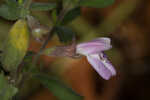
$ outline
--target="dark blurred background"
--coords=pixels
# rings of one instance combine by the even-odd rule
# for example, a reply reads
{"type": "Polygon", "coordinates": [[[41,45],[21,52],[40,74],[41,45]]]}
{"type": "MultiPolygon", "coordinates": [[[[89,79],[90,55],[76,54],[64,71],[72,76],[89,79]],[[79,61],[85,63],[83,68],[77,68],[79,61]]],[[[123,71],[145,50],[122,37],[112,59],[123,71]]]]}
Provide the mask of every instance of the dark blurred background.
{"type": "MultiPolygon", "coordinates": [[[[79,42],[88,40],[93,39],[96,37],[107,36],[112,38],[112,42],[113,48],[106,52],[117,71],[117,76],[113,77],[108,81],[102,79],[92,68],[87,62],[86,58],[79,59],[61,58],[55,58],[43,56],[41,57],[41,61],[43,61],[43,65],[45,68],[45,70],[48,70],[55,75],[57,75],[63,80],[71,87],[77,92],[85,97],[85,100],[150,100],[150,65],[150,0],[116,0],[114,4],[106,8],[97,9],[95,8],[81,8],[82,15],[70,24],[69,25],[75,30],[77,34],[77,38],[79,42]]],[[[57,100],[46,88],[40,87],[33,91],[24,96],[25,100],[57,100]]],[[[4,41],[5,37],[8,32],[10,27],[14,23],[0,18],[0,45],[4,41]]],[[[33,15],[37,17],[42,23],[49,25],[50,21],[50,12],[33,12],[33,15]]],[[[31,45],[29,50],[38,51],[41,44],[31,39],[31,45]]],[[[56,36],[49,44],[48,47],[55,45],[59,45],[60,44],[56,36]]],[[[50,0],[35,0],[45,2],[50,0]]]]}

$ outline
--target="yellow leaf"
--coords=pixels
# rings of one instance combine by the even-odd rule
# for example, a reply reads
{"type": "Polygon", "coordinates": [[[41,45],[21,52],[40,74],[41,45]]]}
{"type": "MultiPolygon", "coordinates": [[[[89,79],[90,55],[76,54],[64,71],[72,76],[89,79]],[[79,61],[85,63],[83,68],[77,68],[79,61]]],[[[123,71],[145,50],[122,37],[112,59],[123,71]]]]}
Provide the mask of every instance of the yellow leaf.
{"type": "Polygon", "coordinates": [[[18,66],[21,62],[25,55],[28,47],[29,39],[29,35],[28,28],[26,20],[18,20],[12,27],[8,35],[8,39],[5,41],[5,45],[4,47],[2,56],[1,61],[3,65],[6,70],[11,71],[11,70],[16,71],[18,66]]]}

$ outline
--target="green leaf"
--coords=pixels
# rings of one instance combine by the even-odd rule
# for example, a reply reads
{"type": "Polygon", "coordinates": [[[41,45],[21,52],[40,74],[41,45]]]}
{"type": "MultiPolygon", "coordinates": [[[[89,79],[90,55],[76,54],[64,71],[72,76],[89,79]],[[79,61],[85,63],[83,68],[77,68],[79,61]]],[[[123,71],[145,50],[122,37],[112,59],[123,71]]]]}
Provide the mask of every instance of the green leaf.
{"type": "Polygon", "coordinates": [[[79,5],[82,6],[90,7],[99,8],[103,8],[113,4],[115,1],[116,0],[80,0],[80,1],[79,5]]]}
{"type": "Polygon", "coordinates": [[[72,9],[65,15],[63,20],[62,23],[62,24],[66,24],[70,22],[76,18],[81,14],[80,7],[78,7],[73,9],[72,9]]]}
{"type": "Polygon", "coordinates": [[[53,95],[54,95],[60,100],[83,100],[83,97],[78,94],[72,90],[72,89],[68,87],[63,83],[54,78],[50,77],[51,76],[41,75],[42,74],[38,75],[40,74],[36,75],[36,78],[40,80],[39,81],[53,93],[53,95]]]}
{"type": "Polygon", "coordinates": [[[61,42],[68,42],[72,40],[75,35],[76,34],[72,31],[73,30],[67,27],[61,26],[57,26],[56,29],[57,34],[61,42]]]}
{"type": "Polygon", "coordinates": [[[54,3],[43,3],[33,2],[31,5],[30,9],[33,10],[42,11],[46,11],[51,10],[55,8],[56,8],[56,4],[54,3]]]}
{"type": "Polygon", "coordinates": [[[29,37],[28,28],[27,24],[25,20],[18,20],[12,27],[8,35],[8,37],[6,41],[5,42],[2,55],[1,54],[1,59],[2,65],[3,65],[5,70],[12,71],[16,71],[18,67],[18,66],[21,62],[25,55],[28,47],[29,41],[29,37]]]}
{"type": "Polygon", "coordinates": [[[1,6],[0,7],[0,16],[8,20],[15,20],[19,18],[20,14],[20,9],[15,7],[11,7],[7,5],[3,5],[1,6]]]}
{"type": "Polygon", "coordinates": [[[1,100],[11,100],[14,95],[18,92],[18,89],[12,85],[10,84],[8,84],[8,82],[2,73],[1,75],[0,73],[0,96],[1,100]]]}

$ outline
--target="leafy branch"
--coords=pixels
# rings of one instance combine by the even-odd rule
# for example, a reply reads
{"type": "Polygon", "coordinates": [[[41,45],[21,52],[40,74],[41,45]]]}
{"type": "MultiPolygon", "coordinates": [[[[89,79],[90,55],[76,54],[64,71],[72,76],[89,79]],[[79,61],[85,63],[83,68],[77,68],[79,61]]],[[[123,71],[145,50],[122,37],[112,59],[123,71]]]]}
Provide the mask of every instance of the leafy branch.
{"type": "MultiPolygon", "coordinates": [[[[6,98],[2,99],[3,100],[8,100],[14,96],[17,92],[19,92],[20,87],[24,86],[24,84],[27,79],[35,77],[37,79],[45,86],[51,90],[51,92],[61,100],[66,100],[67,97],[71,100],[82,100],[83,98],[79,95],[77,94],[71,89],[67,87],[61,82],[56,79],[48,77],[48,75],[38,74],[42,73],[35,67],[40,56],[45,50],[48,43],[53,37],[55,33],[59,38],[60,42],[67,42],[72,41],[75,37],[75,32],[69,27],[67,25],[80,15],[80,8],[85,6],[86,7],[91,7],[100,8],[105,7],[110,5],[115,1],[113,0],[56,0],[56,2],[52,3],[44,3],[34,2],[31,0],[6,0],[5,4],[0,5],[0,17],[10,21],[16,21],[14,25],[11,28],[7,37],[6,41],[4,41],[4,43],[2,53],[0,56],[0,61],[2,65],[1,67],[2,67],[0,71],[0,95],[3,95],[3,93],[8,94],[6,98]],[[36,19],[32,18],[28,21],[28,16],[31,16],[32,12],[37,11],[49,11],[51,10],[52,11],[52,15],[54,23],[52,27],[48,27],[42,24],[36,19]],[[39,51],[35,54],[29,55],[28,57],[29,50],[28,52],[28,47],[30,42],[29,39],[31,35],[34,38],[33,32],[34,33],[41,37],[46,34],[47,36],[44,40],[44,41],[39,51]],[[65,97],[60,93],[64,92],[67,96],[65,97]],[[10,74],[5,75],[4,72],[8,72],[10,74]],[[58,91],[57,89],[61,89],[61,92],[60,90],[58,91]],[[29,34],[30,32],[32,34],[30,35],[29,34]],[[28,66],[30,67],[25,67],[28,66]]],[[[72,55],[76,56],[71,52],[75,52],[75,45],[76,47],[75,40],[72,44],[72,45],[59,47],[56,49],[62,49],[60,53],[65,53],[61,55],[67,55],[71,57],[72,55]],[[69,52],[70,54],[67,53],[69,52]]],[[[52,49],[48,49],[48,50],[52,50],[53,48],[52,49]]]]}

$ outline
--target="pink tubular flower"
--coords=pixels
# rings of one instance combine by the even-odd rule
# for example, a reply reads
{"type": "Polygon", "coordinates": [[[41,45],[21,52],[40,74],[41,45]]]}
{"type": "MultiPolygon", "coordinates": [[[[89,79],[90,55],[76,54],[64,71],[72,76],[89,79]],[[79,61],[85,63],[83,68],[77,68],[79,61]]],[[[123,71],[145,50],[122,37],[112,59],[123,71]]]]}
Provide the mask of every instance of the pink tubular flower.
{"type": "Polygon", "coordinates": [[[87,42],[79,44],[76,47],[76,53],[79,54],[86,56],[88,61],[98,73],[100,75],[105,79],[107,80],[111,78],[109,77],[116,75],[116,72],[114,68],[110,62],[108,60],[106,56],[103,51],[107,50],[111,48],[112,48],[112,47],[110,43],[111,42],[110,38],[97,38],[97,39],[87,42]]]}

